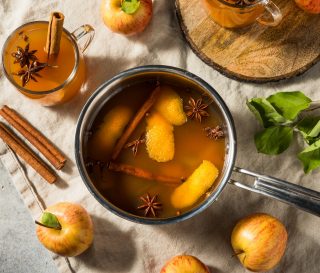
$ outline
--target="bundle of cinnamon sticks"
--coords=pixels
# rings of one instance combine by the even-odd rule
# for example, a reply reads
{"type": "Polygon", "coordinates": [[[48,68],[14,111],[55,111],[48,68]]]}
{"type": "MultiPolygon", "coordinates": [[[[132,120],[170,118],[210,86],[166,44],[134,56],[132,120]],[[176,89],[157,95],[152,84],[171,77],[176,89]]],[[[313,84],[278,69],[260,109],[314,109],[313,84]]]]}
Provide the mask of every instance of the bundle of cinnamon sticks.
{"type": "MultiPolygon", "coordinates": [[[[66,158],[62,154],[47,138],[14,110],[4,105],[0,110],[0,114],[7,123],[16,130],[29,142],[53,165],[55,169],[60,170],[63,168],[66,162],[66,158]]],[[[20,157],[48,182],[53,183],[57,180],[57,176],[55,174],[41,158],[37,155],[7,126],[4,123],[0,122],[0,138],[20,157]]],[[[47,40],[45,50],[48,54],[48,62],[50,55],[56,55],[59,53],[61,37],[63,30],[64,15],[58,11],[51,13],[48,27],[47,40]]]]}
{"type": "MultiPolygon", "coordinates": [[[[66,158],[62,154],[45,136],[14,110],[5,105],[0,110],[0,114],[7,123],[16,130],[29,142],[53,165],[55,169],[60,170],[63,168],[66,162],[66,158]]],[[[7,126],[4,123],[0,122],[0,138],[20,157],[48,182],[53,184],[57,179],[57,177],[44,161],[37,155],[7,126]]]]}

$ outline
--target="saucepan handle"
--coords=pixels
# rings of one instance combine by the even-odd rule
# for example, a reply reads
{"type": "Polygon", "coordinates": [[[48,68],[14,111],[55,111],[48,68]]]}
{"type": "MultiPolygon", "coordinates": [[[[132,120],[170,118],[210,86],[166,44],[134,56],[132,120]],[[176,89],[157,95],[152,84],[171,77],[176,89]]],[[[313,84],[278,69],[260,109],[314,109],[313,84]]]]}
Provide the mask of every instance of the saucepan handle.
{"type": "Polygon", "coordinates": [[[315,191],[289,182],[272,177],[260,174],[247,170],[241,168],[235,167],[234,172],[243,174],[248,175],[254,178],[254,182],[253,185],[248,185],[238,181],[232,179],[228,182],[241,188],[254,192],[276,199],[280,201],[296,207],[315,215],[320,216],[320,192],[315,191]]]}

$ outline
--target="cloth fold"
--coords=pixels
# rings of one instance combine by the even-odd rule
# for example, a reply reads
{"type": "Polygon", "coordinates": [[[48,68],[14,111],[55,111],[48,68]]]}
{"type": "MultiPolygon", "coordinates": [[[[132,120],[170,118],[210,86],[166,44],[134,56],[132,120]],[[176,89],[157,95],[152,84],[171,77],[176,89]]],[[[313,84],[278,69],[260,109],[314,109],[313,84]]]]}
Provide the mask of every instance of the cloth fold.
{"type": "Polygon", "coordinates": [[[66,259],[53,254],[53,258],[60,272],[107,272],[158,273],[166,261],[173,256],[183,253],[197,256],[215,272],[223,273],[232,272],[236,273],[245,272],[237,259],[232,257],[230,241],[231,231],[237,220],[254,212],[262,212],[269,213],[279,218],[287,227],[289,234],[288,248],[284,257],[279,266],[271,272],[310,273],[319,273],[320,261],[318,257],[320,244],[319,218],[268,198],[231,186],[227,186],[217,201],[201,214],[181,223],[163,226],[145,226],[129,222],[118,217],[109,212],[92,197],[79,177],[74,158],[74,135],[77,118],[85,102],[98,86],[123,70],[140,65],[155,64],[163,64],[181,67],[200,76],[214,87],[226,102],[234,116],[238,138],[238,148],[237,165],[265,174],[270,175],[320,191],[320,172],[316,171],[310,175],[304,175],[301,164],[295,156],[303,146],[303,142],[297,142],[284,153],[278,156],[271,157],[256,153],[252,135],[259,129],[258,123],[247,109],[245,103],[246,99],[256,96],[266,96],[278,90],[302,90],[314,100],[319,99],[320,65],[317,65],[304,75],[289,81],[263,85],[245,84],[226,78],[199,60],[187,46],[180,33],[174,14],[174,1],[154,0],[154,15],[151,24],[143,34],[127,38],[110,32],[103,24],[99,14],[100,1],[66,1],[12,0],[2,2],[0,6],[0,47],[4,44],[5,39],[15,28],[28,21],[47,20],[50,11],[59,10],[65,14],[65,27],[71,31],[85,23],[91,24],[96,30],[95,38],[86,53],[87,81],[80,93],[71,103],[55,107],[45,108],[19,94],[0,71],[0,102],[14,108],[39,129],[67,155],[68,161],[63,171],[59,172],[59,181],[52,186],[47,183],[13,154],[1,140],[0,143],[0,158],[8,170],[16,187],[34,219],[39,217],[42,208],[61,201],[77,202],[84,206],[93,217],[95,237],[92,247],[79,257],[66,259]]]}

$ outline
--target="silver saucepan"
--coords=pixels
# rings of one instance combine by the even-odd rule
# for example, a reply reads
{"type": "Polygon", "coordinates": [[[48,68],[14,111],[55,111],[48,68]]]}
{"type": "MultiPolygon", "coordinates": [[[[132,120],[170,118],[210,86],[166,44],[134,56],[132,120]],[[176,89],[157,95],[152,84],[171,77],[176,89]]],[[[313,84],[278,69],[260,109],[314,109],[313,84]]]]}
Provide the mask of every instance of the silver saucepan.
{"type": "Polygon", "coordinates": [[[258,193],[278,200],[306,211],[315,215],[320,216],[320,193],[282,180],[243,169],[235,166],[236,150],[237,146],[236,137],[236,133],[233,119],[227,106],[214,88],[197,76],[185,70],[173,67],[156,65],[139,67],[127,70],[117,75],[99,87],[89,99],[82,110],[77,125],[75,139],[75,155],[78,168],[82,179],[90,192],[103,206],[117,215],[128,220],[144,224],[162,224],[178,222],[189,218],[201,212],[214,202],[228,183],[250,191],[258,193]],[[157,79],[164,82],[173,80],[178,82],[182,80],[206,93],[207,96],[211,97],[216,108],[220,113],[223,119],[226,139],[225,163],[218,183],[209,197],[204,200],[201,204],[187,212],[175,217],[167,218],[150,218],[137,216],[122,210],[114,205],[99,193],[87,172],[85,165],[85,147],[88,136],[88,132],[93,122],[101,109],[107,101],[123,89],[123,87],[136,81],[149,79],[157,79]],[[230,179],[232,172],[236,172],[253,177],[255,182],[251,185],[230,179]]]}

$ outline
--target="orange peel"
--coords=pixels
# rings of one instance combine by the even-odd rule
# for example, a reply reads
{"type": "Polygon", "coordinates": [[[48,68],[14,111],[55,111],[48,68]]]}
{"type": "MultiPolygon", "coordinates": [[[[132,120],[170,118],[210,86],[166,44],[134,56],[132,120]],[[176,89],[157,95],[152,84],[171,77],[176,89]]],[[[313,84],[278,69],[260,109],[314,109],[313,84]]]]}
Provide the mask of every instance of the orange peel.
{"type": "Polygon", "coordinates": [[[106,114],[100,126],[94,133],[91,138],[89,148],[89,153],[93,156],[98,159],[106,159],[107,154],[110,154],[118,138],[120,137],[133,115],[133,113],[131,109],[123,105],[119,105],[114,108],[106,114]]]}
{"type": "Polygon", "coordinates": [[[187,117],[183,109],[183,102],[181,98],[171,87],[164,85],[165,86],[161,86],[161,93],[154,107],[156,111],[158,111],[170,124],[178,126],[183,124],[187,121],[187,117]]]}
{"type": "Polygon", "coordinates": [[[206,193],[213,184],[219,175],[219,171],[214,164],[209,161],[204,160],[200,165],[183,184],[177,187],[173,192],[171,198],[171,202],[174,207],[178,209],[183,209],[191,206],[195,204],[199,199],[202,196],[206,193]]]}
{"type": "Polygon", "coordinates": [[[166,162],[172,160],[174,156],[175,148],[174,141],[173,126],[160,114],[154,111],[147,119],[146,145],[147,151],[150,158],[158,162],[166,162]]]}

